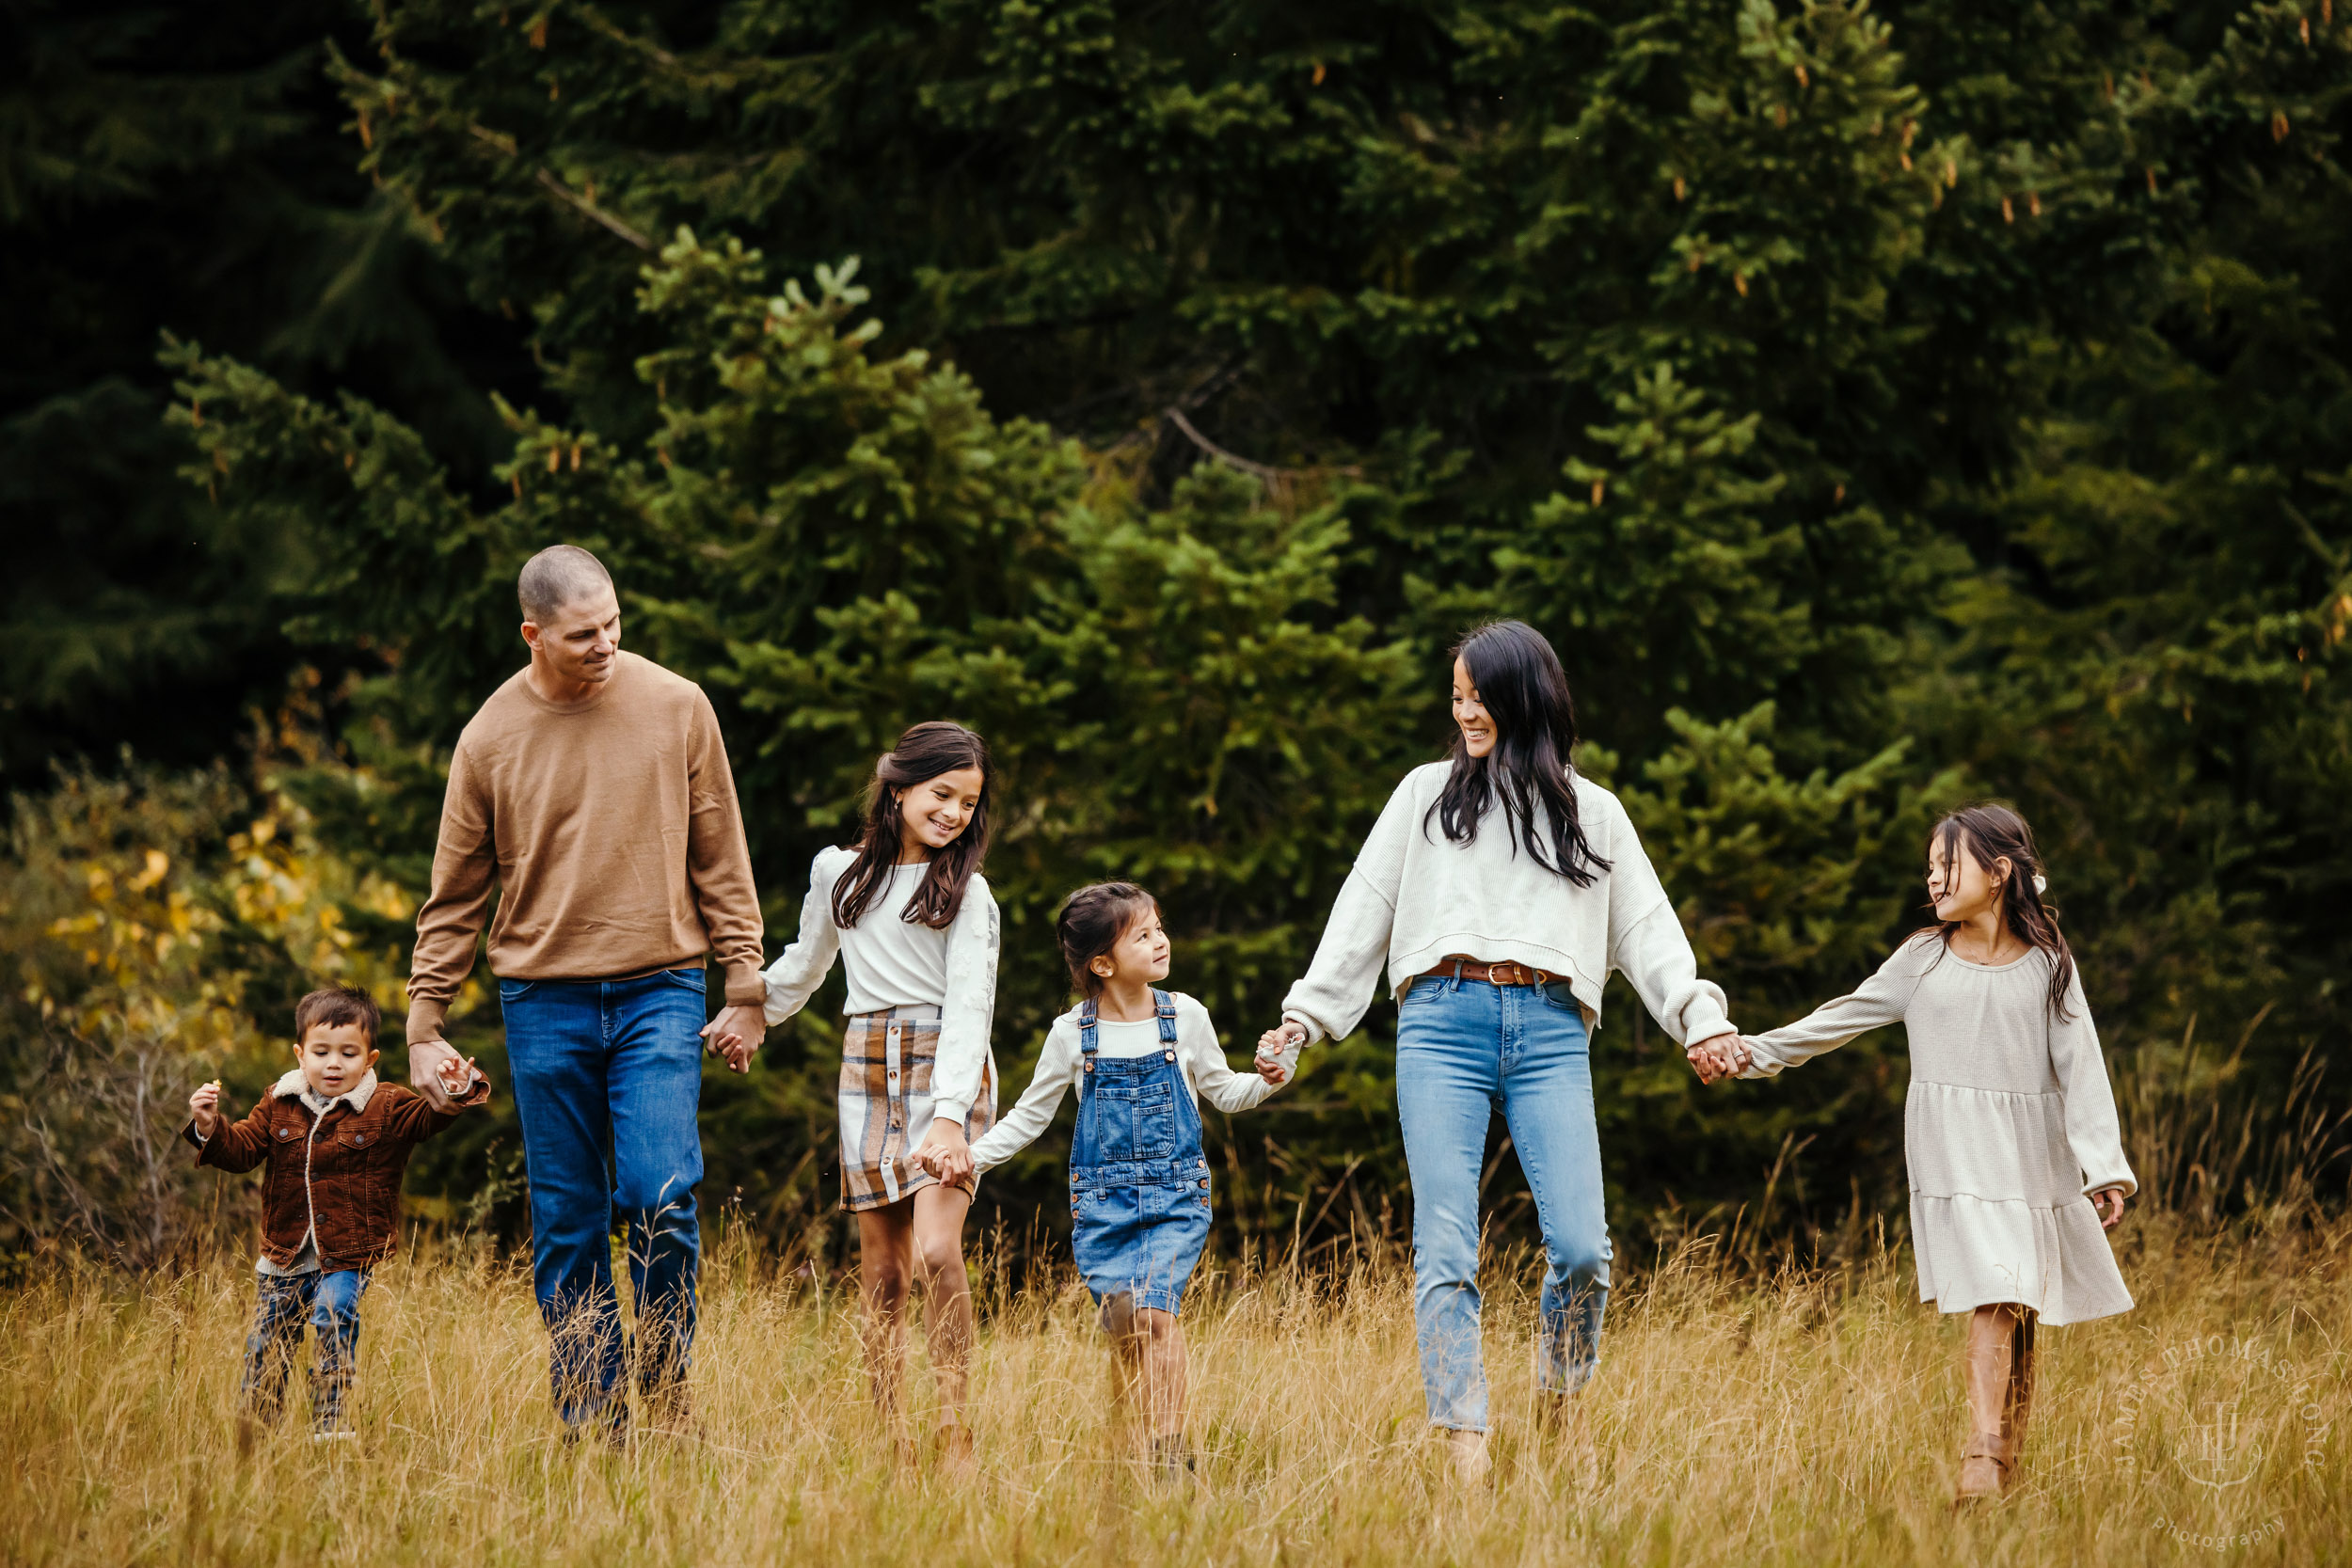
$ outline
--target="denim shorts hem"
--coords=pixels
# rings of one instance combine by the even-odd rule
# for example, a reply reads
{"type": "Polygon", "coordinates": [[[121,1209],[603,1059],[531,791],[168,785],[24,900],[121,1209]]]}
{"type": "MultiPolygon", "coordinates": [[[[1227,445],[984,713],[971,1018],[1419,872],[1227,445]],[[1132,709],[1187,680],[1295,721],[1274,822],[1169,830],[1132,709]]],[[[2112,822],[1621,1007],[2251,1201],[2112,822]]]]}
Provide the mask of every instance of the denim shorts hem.
{"type": "Polygon", "coordinates": [[[1182,1290],[1123,1286],[1117,1290],[1106,1291],[1097,1290],[1092,1291],[1097,1306],[1109,1296],[1123,1293],[1130,1295],[1135,1309],[1157,1309],[1173,1317],[1180,1316],[1182,1290]]]}

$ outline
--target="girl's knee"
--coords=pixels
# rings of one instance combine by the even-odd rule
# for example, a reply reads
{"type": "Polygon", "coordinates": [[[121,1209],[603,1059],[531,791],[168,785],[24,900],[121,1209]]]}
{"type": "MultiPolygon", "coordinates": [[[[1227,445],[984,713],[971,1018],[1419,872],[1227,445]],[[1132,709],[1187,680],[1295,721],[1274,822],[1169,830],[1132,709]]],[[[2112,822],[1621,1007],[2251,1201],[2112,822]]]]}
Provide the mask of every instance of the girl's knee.
{"type": "Polygon", "coordinates": [[[926,1282],[954,1281],[963,1275],[963,1260],[960,1236],[917,1237],[915,1244],[916,1268],[926,1282]]]}
{"type": "Polygon", "coordinates": [[[886,1310],[895,1312],[903,1307],[911,1287],[910,1272],[896,1257],[867,1258],[861,1264],[863,1292],[871,1302],[886,1310]]]}

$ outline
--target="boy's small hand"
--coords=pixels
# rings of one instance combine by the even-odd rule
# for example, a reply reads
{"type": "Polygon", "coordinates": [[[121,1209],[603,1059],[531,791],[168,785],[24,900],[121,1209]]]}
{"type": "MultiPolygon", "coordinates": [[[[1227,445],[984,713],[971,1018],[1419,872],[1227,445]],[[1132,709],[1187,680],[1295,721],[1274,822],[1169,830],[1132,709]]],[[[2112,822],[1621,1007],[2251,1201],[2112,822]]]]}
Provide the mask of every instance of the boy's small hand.
{"type": "Polygon", "coordinates": [[[439,1064],[438,1076],[444,1091],[453,1101],[463,1099],[482,1077],[474,1058],[458,1059],[453,1056],[439,1064]]]}
{"type": "Polygon", "coordinates": [[[217,1109],[222,1085],[217,1079],[199,1086],[190,1097],[189,1105],[196,1131],[201,1138],[210,1139],[219,1120],[217,1109]]]}

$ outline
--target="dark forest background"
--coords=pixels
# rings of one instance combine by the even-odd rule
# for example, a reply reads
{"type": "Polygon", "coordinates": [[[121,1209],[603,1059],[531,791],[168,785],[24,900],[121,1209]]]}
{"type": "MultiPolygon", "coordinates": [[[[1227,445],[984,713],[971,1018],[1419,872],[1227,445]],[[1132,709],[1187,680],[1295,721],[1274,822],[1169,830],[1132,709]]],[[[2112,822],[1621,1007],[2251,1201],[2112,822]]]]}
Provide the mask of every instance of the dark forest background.
{"type": "MultiPolygon", "coordinates": [[[[616,571],[630,645],[704,684],[727,730],[772,936],[788,941],[812,851],[846,833],[874,755],[914,719],[964,719],[997,749],[1004,826],[988,869],[1008,918],[996,1050],[1012,1095],[1063,999],[1050,912],[1080,880],[1132,876],[1161,895],[1178,944],[1173,984],[1204,999],[1238,1059],[1302,965],[1359,838],[1398,777],[1445,743],[1446,646],[1478,618],[1522,615],[1560,646],[1590,739],[1580,764],[1623,794],[1736,1020],[1761,1028],[1850,987],[1918,916],[1923,830],[1959,800],[2010,800],[2038,826],[2133,1133],[2182,1196],[2225,1208],[2262,1189],[2265,1150],[2327,1127],[2351,942],[2352,705],[2341,682],[2352,613],[2352,188],[2343,161],[2352,25],[2332,5],[1528,3],[402,3],[3,4],[0,31],[0,501],[8,529],[0,768],[14,803],[0,945],[0,1244],[21,1259],[57,1244],[135,1264],[178,1254],[229,1202],[169,1153],[186,1089],[218,1072],[242,1103],[277,1073],[292,997],[330,974],[373,985],[394,1010],[450,743],[519,659],[513,573],[542,544],[586,544],[616,571]]],[[[1704,1090],[1620,983],[1595,1047],[1620,1255],[1703,1221],[1836,1246],[1901,1212],[1902,1040],[1889,1031],[1777,1083],[1704,1090]]],[[[1214,1123],[1230,1240],[1289,1249],[1397,1229],[1406,1197],[1389,1083],[1391,1008],[1260,1113],[1214,1123]]],[[[707,1078],[707,1198],[787,1248],[829,1248],[838,981],[739,1078],[707,1078]]],[[[427,1221],[511,1240],[525,1223],[510,1102],[427,1148],[409,1186],[427,1221]]],[[[987,1183],[978,1224],[1049,1239],[1059,1210],[1058,1138],[987,1183]]],[[[457,1027],[501,1078],[496,1009],[477,986],[457,1027]]],[[[1506,1231],[1526,1217],[1502,1145],[1490,1181],[1506,1231]]]]}

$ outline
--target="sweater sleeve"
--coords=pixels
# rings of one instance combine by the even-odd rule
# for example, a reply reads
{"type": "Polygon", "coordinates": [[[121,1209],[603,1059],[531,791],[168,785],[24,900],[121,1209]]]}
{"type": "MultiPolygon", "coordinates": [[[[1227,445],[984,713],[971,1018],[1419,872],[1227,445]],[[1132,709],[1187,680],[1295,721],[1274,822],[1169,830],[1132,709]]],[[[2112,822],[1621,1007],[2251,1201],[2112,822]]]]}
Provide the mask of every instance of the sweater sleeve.
{"type": "Polygon", "coordinates": [[[787,1020],[803,1007],[830,972],[840,947],[840,934],[833,917],[832,895],[837,874],[828,875],[825,870],[830,849],[815,856],[796,939],[763,974],[765,1022],[771,1027],[787,1020]]]}
{"type": "Polygon", "coordinates": [[[715,714],[705,694],[695,691],[688,751],[690,816],[687,850],[688,873],[706,936],[724,975],[726,1003],[731,1006],[759,1005],[766,995],[760,966],[763,924],[731,767],[715,714]]]}
{"type": "Polygon", "coordinates": [[[1417,827],[1412,774],[1398,785],[1369,835],[1337,897],[1307,974],[1292,986],[1282,1004],[1283,1018],[1304,1025],[1310,1041],[1344,1038],[1359,1026],[1374,997],[1387,959],[1410,834],[1417,827]]]}
{"type": "Polygon", "coordinates": [[[405,1035],[409,1043],[439,1037],[445,1026],[447,1010],[471,969],[492,895],[496,866],[493,799],[469,752],[467,738],[462,736],[453,754],[435,851],[428,896],[420,910],[407,991],[411,1003],[405,1035]]]}
{"type": "Polygon", "coordinates": [[[1198,1097],[1229,1115],[1253,1108],[1271,1095],[1277,1087],[1253,1071],[1239,1072],[1231,1068],[1204,1006],[1188,997],[1189,1006],[1180,1003],[1179,1041],[1180,1062],[1198,1097]]]}
{"type": "Polygon", "coordinates": [[[1047,1037],[1030,1084],[1011,1111],[971,1146],[976,1171],[984,1171],[1008,1160],[1041,1135],[1050,1124],[1077,1071],[1077,1033],[1074,1023],[1067,1018],[1056,1022],[1047,1037]]]}
{"type": "Polygon", "coordinates": [[[2066,1019],[2051,1021],[2049,1037],[2052,1068],[2060,1088],[2068,1142],[2074,1158],[2082,1170],[2085,1195],[2117,1186],[2129,1195],[2137,1192],[2137,1180],[2122,1147],[2119,1120],[2099,1039],[2077,974],[2070,982],[2065,1001],[2066,1019]]]}
{"type": "Polygon", "coordinates": [[[982,1095],[991,1092],[987,1081],[1000,939],[999,911],[985,879],[976,874],[968,881],[961,908],[947,936],[946,993],[942,1003],[941,1032],[932,1080],[933,1117],[962,1123],[982,1095]]]}
{"type": "Polygon", "coordinates": [[[1786,1068],[1801,1064],[1846,1043],[1867,1031],[1902,1021],[1925,971],[1925,960],[1918,939],[1906,942],[1854,991],[1825,1004],[1805,1018],[1760,1035],[1741,1037],[1750,1053],[1750,1065],[1739,1075],[1751,1079],[1775,1076],[1786,1068]]]}
{"type": "Polygon", "coordinates": [[[1652,1016],[1669,1036],[1685,1048],[1732,1031],[1724,994],[1717,984],[1698,977],[1694,954],[1672,903],[1622,805],[1609,797],[1609,968],[1627,976],[1652,1016]]]}

